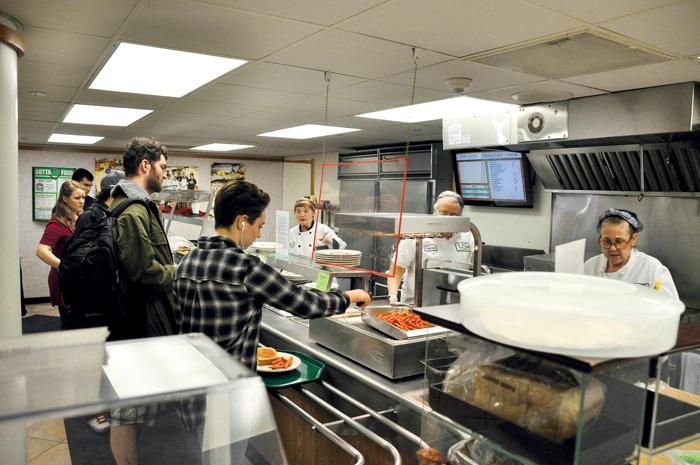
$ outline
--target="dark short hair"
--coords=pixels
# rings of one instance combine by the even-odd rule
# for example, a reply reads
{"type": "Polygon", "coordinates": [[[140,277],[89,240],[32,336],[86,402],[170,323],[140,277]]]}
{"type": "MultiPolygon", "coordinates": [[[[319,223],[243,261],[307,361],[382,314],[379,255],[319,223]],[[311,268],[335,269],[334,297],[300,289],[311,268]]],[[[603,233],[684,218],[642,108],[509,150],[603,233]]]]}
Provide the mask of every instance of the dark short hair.
{"type": "Polygon", "coordinates": [[[94,181],[94,177],[92,173],[88,170],[84,168],[79,168],[74,171],[74,172],[71,179],[79,182],[86,178],[90,181],[94,181]]]}
{"type": "Polygon", "coordinates": [[[158,141],[152,138],[140,137],[134,137],[127,145],[123,157],[123,164],[126,177],[131,177],[138,174],[138,167],[142,160],[146,159],[152,164],[158,163],[162,154],[167,159],[167,147],[163,145],[158,141]]]}
{"type": "Polygon", "coordinates": [[[263,191],[254,184],[244,181],[231,181],[222,187],[216,195],[214,212],[215,218],[215,227],[229,227],[233,224],[236,217],[240,215],[247,215],[249,225],[256,221],[270,203],[270,198],[269,194],[263,191]]]}

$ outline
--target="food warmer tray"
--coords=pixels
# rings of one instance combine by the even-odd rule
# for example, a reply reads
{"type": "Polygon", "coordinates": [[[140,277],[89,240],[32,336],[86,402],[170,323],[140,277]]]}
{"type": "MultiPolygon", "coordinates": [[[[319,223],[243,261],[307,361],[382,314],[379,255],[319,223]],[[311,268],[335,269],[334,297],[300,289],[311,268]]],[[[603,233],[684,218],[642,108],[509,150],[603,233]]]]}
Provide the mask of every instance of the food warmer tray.
{"type": "MultiPolygon", "coordinates": [[[[445,332],[435,335],[399,340],[393,339],[381,333],[369,326],[362,320],[360,312],[348,312],[324,318],[309,319],[309,337],[317,343],[349,359],[390,379],[397,379],[424,374],[424,368],[421,362],[425,357],[425,348],[427,340],[444,338],[445,332]]],[[[445,344],[445,355],[447,355],[447,349],[445,344]]]]}
{"type": "Polygon", "coordinates": [[[395,339],[401,340],[424,337],[429,335],[442,334],[451,330],[438,326],[433,326],[428,328],[411,330],[403,330],[393,325],[386,322],[377,316],[397,311],[412,310],[408,307],[404,307],[386,306],[384,307],[375,307],[366,309],[361,312],[361,318],[366,324],[395,339]]]}

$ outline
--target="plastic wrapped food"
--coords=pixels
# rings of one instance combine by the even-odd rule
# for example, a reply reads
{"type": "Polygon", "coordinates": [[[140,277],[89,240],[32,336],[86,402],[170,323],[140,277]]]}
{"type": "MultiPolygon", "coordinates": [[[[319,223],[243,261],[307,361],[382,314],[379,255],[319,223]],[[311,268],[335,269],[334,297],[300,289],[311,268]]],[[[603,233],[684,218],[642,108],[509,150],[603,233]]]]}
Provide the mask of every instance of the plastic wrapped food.
{"type": "MultiPolygon", "coordinates": [[[[578,377],[569,370],[532,356],[519,354],[502,356],[509,351],[498,348],[493,351],[463,353],[448,371],[444,384],[445,392],[478,408],[552,441],[560,443],[576,434],[581,406],[582,384],[578,377]]],[[[603,385],[592,377],[588,377],[581,420],[585,423],[595,420],[601,411],[605,394],[603,385]]]]}
{"type": "Polygon", "coordinates": [[[447,465],[447,462],[445,458],[437,449],[433,448],[422,448],[415,453],[417,457],[420,465],[447,465]]]}
{"type": "Polygon", "coordinates": [[[470,438],[461,441],[453,445],[448,451],[447,462],[450,465],[518,465],[519,462],[513,461],[483,442],[474,438],[470,438]]]}

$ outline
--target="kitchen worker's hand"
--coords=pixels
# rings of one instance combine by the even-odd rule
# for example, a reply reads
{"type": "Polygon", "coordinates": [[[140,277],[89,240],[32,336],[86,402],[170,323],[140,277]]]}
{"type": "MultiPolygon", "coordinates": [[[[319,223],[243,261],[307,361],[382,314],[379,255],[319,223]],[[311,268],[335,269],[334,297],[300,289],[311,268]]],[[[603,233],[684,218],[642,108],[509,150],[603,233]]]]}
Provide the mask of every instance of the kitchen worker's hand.
{"type": "Polygon", "coordinates": [[[370,295],[366,291],[359,289],[354,290],[346,291],[346,294],[350,300],[350,302],[356,304],[362,308],[366,307],[372,300],[370,295]]]}
{"type": "Polygon", "coordinates": [[[320,242],[329,247],[332,245],[332,238],[330,233],[326,233],[320,240],[320,242]]]}
{"type": "Polygon", "coordinates": [[[389,304],[393,306],[398,304],[398,300],[397,296],[392,295],[390,296],[389,297],[389,304]]]}

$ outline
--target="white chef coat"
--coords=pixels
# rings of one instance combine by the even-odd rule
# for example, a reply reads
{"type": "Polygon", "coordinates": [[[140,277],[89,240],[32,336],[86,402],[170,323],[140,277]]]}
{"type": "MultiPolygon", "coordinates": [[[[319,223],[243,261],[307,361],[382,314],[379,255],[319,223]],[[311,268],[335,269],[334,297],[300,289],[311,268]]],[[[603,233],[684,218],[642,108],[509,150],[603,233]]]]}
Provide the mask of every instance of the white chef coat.
{"type": "Polygon", "coordinates": [[[606,273],[607,260],[603,253],[587,260],[584,265],[584,273],[587,275],[610,278],[630,283],[643,285],[652,288],[658,287],[657,282],[660,284],[660,292],[672,298],[679,298],[679,296],[669,270],[657,259],[633,248],[628,263],[623,266],[620,270],[612,273],[606,273]]]}
{"type": "MultiPolygon", "coordinates": [[[[472,259],[472,255],[474,248],[474,239],[471,232],[455,233],[450,239],[440,238],[433,239],[429,238],[423,240],[423,266],[437,266],[443,264],[451,267],[468,269],[472,259]]],[[[414,301],[415,265],[416,239],[405,239],[400,242],[396,259],[396,265],[406,269],[401,288],[401,302],[411,305],[414,301]]]]}
{"type": "MultiPolygon", "coordinates": [[[[313,222],[308,231],[301,231],[299,224],[290,230],[289,237],[289,252],[296,255],[311,257],[313,248],[314,228],[313,222]]],[[[347,245],[331,228],[319,222],[316,234],[316,249],[324,249],[333,248],[344,249],[347,245]],[[332,242],[330,247],[319,240],[329,234],[332,242]]]]}

